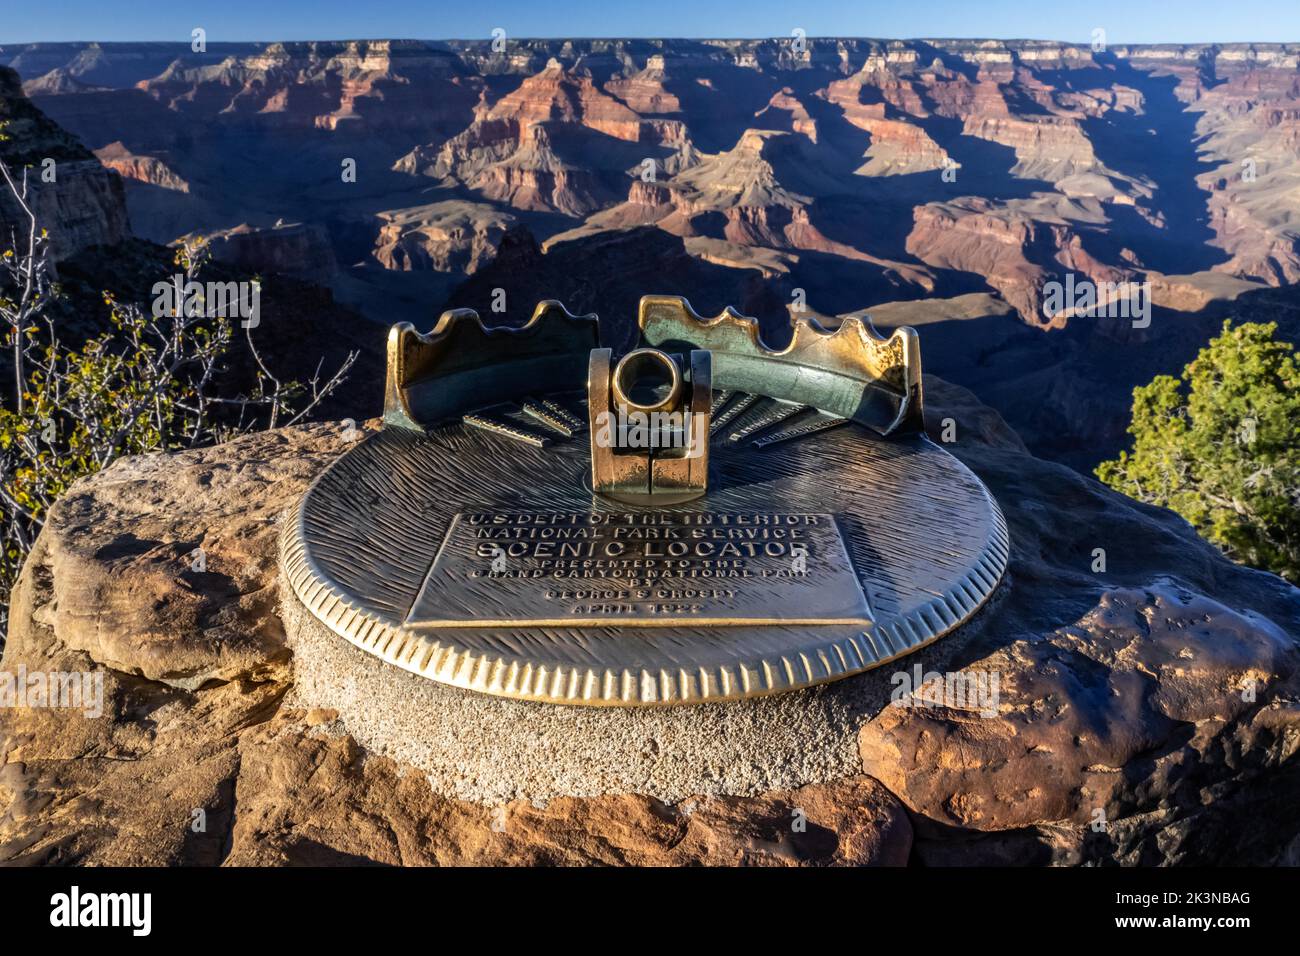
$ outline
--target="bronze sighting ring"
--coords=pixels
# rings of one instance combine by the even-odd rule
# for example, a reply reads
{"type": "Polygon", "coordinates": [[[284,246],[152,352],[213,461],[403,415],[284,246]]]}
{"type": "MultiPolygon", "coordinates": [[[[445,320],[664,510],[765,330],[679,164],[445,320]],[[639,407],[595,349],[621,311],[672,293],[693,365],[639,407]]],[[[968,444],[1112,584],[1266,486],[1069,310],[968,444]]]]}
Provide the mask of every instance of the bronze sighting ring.
{"type": "Polygon", "coordinates": [[[682,387],[681,373],[676,362],[666,352],[653,348],[639,348],[628,353],[618,362],[611,378],[611,388],[616,402],[628,409],[648,414],[667,411],[677,407],[682,387]],[[631,384],[635,382],[638,374],[651,365],[658,365],[667,371],[670,383],[668,394],[658,402],[646,405],[635,401],[630,397],[631,384]]]}

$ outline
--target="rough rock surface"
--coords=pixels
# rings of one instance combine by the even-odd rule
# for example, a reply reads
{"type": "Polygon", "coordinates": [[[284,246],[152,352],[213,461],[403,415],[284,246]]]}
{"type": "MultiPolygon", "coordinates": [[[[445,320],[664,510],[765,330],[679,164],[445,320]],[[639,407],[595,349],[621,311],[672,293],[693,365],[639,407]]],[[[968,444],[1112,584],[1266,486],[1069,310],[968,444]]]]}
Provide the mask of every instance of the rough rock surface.
{"type": "Polygon", "coordinates": [[[272,228],[260,229],[244,224],[233,229],[220,231],[208,237],[214,259],[241,269],[270,272],[292,276],[324,285],[337,270],[337,264],[325,230],[318,225],[299,223],[278,223],[272,228]]]}
{"type": "Polygon", "coordinates": [[[513,221],[510,216],[468,202],[449,201],[380,214],[381,225],[371,256],[385,268],[406,271],[434,268],[439,271],[460,271],[470,275],[495,256],[501,241],[513,221]]]}
{"type": "Polygon", "coordinates": [[[167,166],[163,160],[152,156],[142,156],[132,153],[119,141],[96,150],[95,155],[106,168],[114,170],[123,178],[169,190],[185,193],[190,192],[190,185],[167,166]]]}
{"type": "MultiPolygon", "coordinates": [[[[251,436],[214,449],[125,460],[74,487],[51,515],[15,593],[2,670],[103,672],[104,717],[57,708],[19,707],[0,709],[0,861],[11,863],[735,863],[780,864],[1016,862],[1173,863],[1296,862],[1296,822],[1300,593],[1274,577],[1231,565],[1169,513],[1134,504],[1070,470],[1031,458],[1000,420],[966,393],[931,378],[927,383],[933,428],[952,417],[958,430],[953,448],[990,486],[1007,515],[1014,549],[1007,579],[986,609],[965,628],[899,664],[801,696],[842,716],[838,731],[862,759],[838,772],[753,792],[714,784],[668,802],[638,789],[500,802],[460,799],[427,774],[360,744],[337,711],[295,705],[295,667],[277,605],[276,552],[279,518],[317,472],[347,447],[341,427],[325,424],[251,436]],[[917,666],[937,673],[998,674],[1000,694],[992,710],[920,697],[889,707],[890,685],[917,666]],[[1106,551],[1107,570],[1093,571],[1097,547],[1106,551]],[[194,571],[192,553],[201,545],[207,562],[194,571]]],[[[714,718],[677,708],[682,723],[714,718]]],[[[760,763],[768,756],[759,742],[747,759],[760,763]]]]}
{"type": "Polygon", "coordinates": [[[608,204],[616,195],[611,184],[625,180],[624,170],[639,163],[646,154],[672,172],[690,159],[691,148],[681,121],[645,120],[622,102],[600,89],[590,76],[570,72],[554,58],[542,70],[491,106],[480,102],[472,125],[443,144],[420,145],[397,161],[395,170],[460,181],[486,196],[522,210],[552,211],[574,216],[585,215],[608,204]]]}

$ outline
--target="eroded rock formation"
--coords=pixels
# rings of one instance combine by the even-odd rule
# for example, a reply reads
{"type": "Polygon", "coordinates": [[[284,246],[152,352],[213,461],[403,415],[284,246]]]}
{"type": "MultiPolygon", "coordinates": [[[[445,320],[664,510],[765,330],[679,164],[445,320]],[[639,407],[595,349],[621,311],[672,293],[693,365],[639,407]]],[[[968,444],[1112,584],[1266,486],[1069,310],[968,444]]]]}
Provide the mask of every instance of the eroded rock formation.
{"type": "MultiPolygon", "coordinates": [[[[49,235],[51,258],[57,262],[91,246],[115,244],[127,236],[130,231],[121,179],[117,173],[106,169],[82,143],[52,122],[23,95],[16,72],[0,66],[0,156],[19,183],[26,177],[30,206],[49,235]]],[[[0,235],[4,235],[4,247],[8,249],[11,229],[25,236],[29,222],[5,185],[0,184],[0,235]]]]}
{"type": "Polygon", "coordinates": [[[1163,285],[1195,285],[1206,272],[1274,286],[1300,281],[1300,210],[1292,184],[1300,113],[1295,46],[1246,44],[1089,47],[1043,41],[885,41],[816,39],[801,54],[782,41],[509,40],[501,50],[486,42],[346,41],[327,43],[215,44],[204,54],[160,44],[71,44],[8,47],[0,55],[23,72],[30,96],[133,180],[171,188],[170,210],[145,190],[128,194],[143,234],[155,237],[224,229],[258,218],[327,222],[337,246],[364,224],[378,244],[352,261],[455,274],[491,261],[482,242],[467,256],[442,254],[438,213],[421,226],[418,212],[445,202],[477,203],[476,219],[521,215],[540,240],[652,224],[691,238],[691,255],[724,266],[787,272],[823,312],[844,312],[911,298],[992,290],[1033,325],[1060,326],[1041,311],[1042,285],[1070,273],[1097,281],[1119,275],[1163,285]],[[381,212],[434,235],[423,253],[390,252],[392,231],[371,219],[381,212]],[[338,185],[339,157],[354,158],[363,174],[352,190],[338,185]],[[176,195],[177,182],[191,184],[193,198],[176,195]]]}

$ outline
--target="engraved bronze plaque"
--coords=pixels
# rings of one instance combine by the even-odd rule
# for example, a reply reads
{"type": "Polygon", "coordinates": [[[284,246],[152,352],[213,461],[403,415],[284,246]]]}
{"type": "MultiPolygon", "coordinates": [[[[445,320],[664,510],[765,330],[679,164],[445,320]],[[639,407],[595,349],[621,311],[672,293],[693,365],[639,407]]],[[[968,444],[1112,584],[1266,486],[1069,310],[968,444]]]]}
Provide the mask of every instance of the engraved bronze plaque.
{"type": "MultiPolygon", "coordinates": [[[[512,698],[589,706],[636,706],[724,701],[776,693],[842,679],[894,660],[950,633],[974,615],[997,587],[1009,559],[1007,531],[999,508],[977,476],[923,433],[921,371],[916,333],[901,328],[886,339],[855,318],[833,330],[801,317],[784,350],[764,345],[755,322],[731,311],[703,320],[680,297],[646,296],[640,304],[640,347],[684,357],[677,370],[701,386],[686,405],[705,425],[707,455],[684,459],[699,473],[648,475],[644,496],[608,486],[593,454],[607,449],[591,426],[601,403],[590,404],[593,352],[603,353],[594,317],[573,317],[556,302],[543,302],[520,329],[488,329],[468,309],[447,312],[428,335],[401,324],[389,332],[384,428],[351,447],[314,482],[286,524],[280,547],[286,594],[344,639],[394,666],[455,687],[512,698]]],[[[660,411],[644,388],[628,405],[660,411]]],[[[630,430],[613,454],[636,451],[630,430]]]]}
{"type": "Polygon", "coordinates": [[[870,611],[831,514],[677,512],[638,510],[634,511],[540,512],[473,511],[456,514],[406,621],[409,626],[459,627],[550,626],[601,626],[619,622],[654,627],[680,626],[870,624],[870,611]]]}

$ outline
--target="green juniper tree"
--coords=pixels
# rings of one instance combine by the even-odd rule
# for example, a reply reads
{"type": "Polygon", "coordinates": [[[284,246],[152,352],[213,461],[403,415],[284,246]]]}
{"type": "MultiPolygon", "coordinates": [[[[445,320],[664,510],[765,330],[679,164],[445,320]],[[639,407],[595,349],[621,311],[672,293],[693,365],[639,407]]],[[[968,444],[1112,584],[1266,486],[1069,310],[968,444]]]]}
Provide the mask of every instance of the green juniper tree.
{"type": "Polygon", "coordinates": [[[1098,466],[1095,473],[1104,483],[1138,500],[1171,508],[1236,561],[1275,572],[1291,582],[1300,582],[1300,363],[1292,343],[1275,340],[1276,324],[1224,322],[1222,333],[1211,340],[1177,378],[1165,374],[1135,389],[1130,434],[1135,438],[1132,450],[1098,466]]]}

